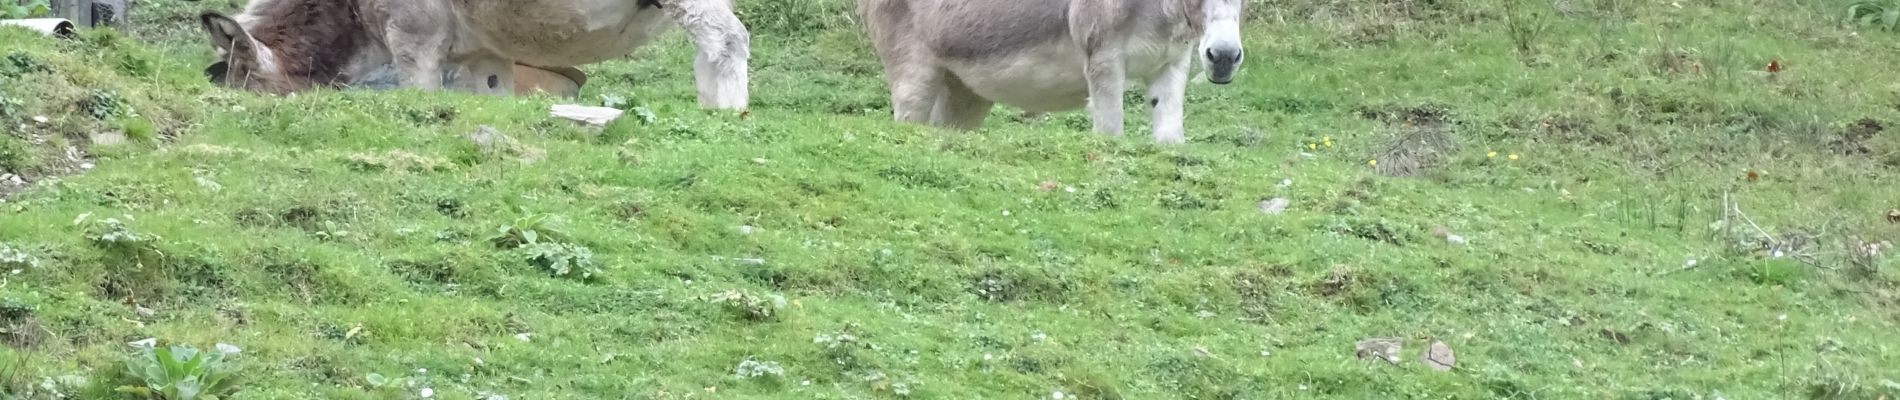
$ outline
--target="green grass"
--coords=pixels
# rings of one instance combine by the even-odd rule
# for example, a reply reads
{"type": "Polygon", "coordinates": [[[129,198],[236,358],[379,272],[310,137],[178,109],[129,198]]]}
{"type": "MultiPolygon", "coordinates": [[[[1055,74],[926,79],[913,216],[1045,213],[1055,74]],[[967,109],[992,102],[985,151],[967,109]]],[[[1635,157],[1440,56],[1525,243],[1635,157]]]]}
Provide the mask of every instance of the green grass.
{"type": "Polygon", "coordinates": [[[1048,398],[1442,398],[1900,398],[1900,257],[1852,257],[1844,243],[1900,239],[1884,215],[1900,203],[1900,134],[1865,127],[1900,123],[1900,87],[1889,84],[1900,37],[1846,22],[1845,3],[1570,0],[1564,13],[1541,1],[1285,1],[1256,4],[1248,31],[1249,63],[1235,86],[1191,86],[1187,146],[1148,144],[1145,113],[1131,113],[1128,138],[1092,136],[1081,112],[1019,122],[1001,107],[981,133],[946,132],[891,123],[878,69],[840,0],[740,2],[754,30],[754,107],[748,118],[697,108],[690,79],[691,46],[677,34],[634,58],[590,66],[589,103],[611,94],[654,113],[593,130],[545,116],[552,99],[498,99],[446,93],[325,91],[274,99],[212,88],[198,73],[211,51],[196,34],[197,3],[148,0],[136,31],[63,41],[0,29],[0,167],[38,182],[24,189],[0,185],[0,267],[20,270],[0,285],[0,392],[15,397],[115,398],[136,340],[239,346],[236,399],[299,398],[475,398],[1048,398]],[[1353,343],[1378,336],[1405,339],[1399,365],[1355,359],[1353,343]],[[1436,128],[1448,133],[1448,151],[1423,153],[1388,144],[1436,128]],[[1456,350],[1456,369],[1435,373],[1417,358],[1433,339],[1456,350]],[[515,139],[515,146],[484,150],[465,137],[485,125],[515,139]],[[1264,215],[1257,204],[1272,197],[1291,200],[1284,215],[1264,215]],[[94,144],[93,133],[126,131],[123,144],[94,144]]]}

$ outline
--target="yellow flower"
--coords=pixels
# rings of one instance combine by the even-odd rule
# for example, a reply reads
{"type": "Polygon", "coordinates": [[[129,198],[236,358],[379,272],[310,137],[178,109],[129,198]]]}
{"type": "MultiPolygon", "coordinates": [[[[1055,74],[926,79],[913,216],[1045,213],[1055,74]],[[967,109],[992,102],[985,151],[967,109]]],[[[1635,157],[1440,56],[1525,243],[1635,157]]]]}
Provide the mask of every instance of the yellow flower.
{"type": "Polygon", "coordinates": [[[1487,158],[1495,158],[1498,154],[1498,152],[1494,151],[1487,153],[1487,158]]]}
{"type": "Polygon", "coordinates": [[[1333,142],[1329,135],[1325,137],[1323,137],[1323,139],[1322,144],[1326,147],[1333,147],[1333,142]]]}
{"type": "Polygon", "coordinates": [[[1369,166],[1377,166],[1378,163],[1376,159],[1372,159],[1374,160],[1369,160],[1368,163],[1369,166]]]}
{"type": "Polygon", "coordinates": [[[1508,157],[1509,159],[1514,161],[1519,159],[1519,155],[1515,154],[1510,154],[1508,157]]]}
{"type": "Polygon", "coordinates": [[[1309,150],[1315,150],[1317,149],[1317,145],[1312,143],[1309,143],[1308,146],[1309,150]]]}

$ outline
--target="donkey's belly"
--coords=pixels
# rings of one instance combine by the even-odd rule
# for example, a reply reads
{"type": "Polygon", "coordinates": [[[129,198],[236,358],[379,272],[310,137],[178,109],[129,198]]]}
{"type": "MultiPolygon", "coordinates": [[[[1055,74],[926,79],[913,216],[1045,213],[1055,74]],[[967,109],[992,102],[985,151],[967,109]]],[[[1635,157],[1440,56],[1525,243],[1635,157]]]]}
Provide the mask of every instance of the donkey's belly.
{"type": "Polygon", "coordinates": [[[546,66],[575,66],[599,62],[626,55],[672,26],[661,10],[654,8],[640,8],[637,1],[627,0],[456,0],[459,21],[464,28],[457,42],[457,53],[488,52],[526,64],[546,66]]]}
{"type": "Polygon", "coordinates": [[[1084,58],[1080,50],[1065,44],[1050,44],[1004,56],[990,57],[983,59],[947,61],[945,67],[975,93],[989,100],[1035,112],[1052,112],[1076,109],[1086,104],[1089,91],[1084,65],[1084,58]]]}
{"type": "MultiPolygon", "coordinates": [[[[1048,44],[1002,56],[979,60],[946,61],[948,69],[975,92],[989,100],[1035,112],[1052,112],[1076,109],[1086,106],[1090,91],[1085,67],[1086,57],[1080,49],[1066,43],[1048,44]]],[[[1124,70],[1127,84],[1145,83],[1153,80],[1173,62],[1181,57],[1178,48],[1157,43],[1143,42],[1129,46],[1124,52],[1124,70]]]]}

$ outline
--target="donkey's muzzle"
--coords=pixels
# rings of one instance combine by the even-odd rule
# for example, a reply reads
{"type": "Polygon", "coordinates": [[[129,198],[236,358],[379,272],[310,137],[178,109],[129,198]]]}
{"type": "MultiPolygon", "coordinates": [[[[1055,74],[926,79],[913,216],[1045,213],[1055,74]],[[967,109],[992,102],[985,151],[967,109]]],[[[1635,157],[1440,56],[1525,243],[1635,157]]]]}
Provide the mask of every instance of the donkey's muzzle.
{"type": "Polygon", "coordinates": [[[1209,48],[1204,55],[1209,69],[1208,78],[1212,83],[1223,85],[1231,83],[1234,74],[1244,57],[1242,50],[1238,49],[1225,49],[1209,48]]]}

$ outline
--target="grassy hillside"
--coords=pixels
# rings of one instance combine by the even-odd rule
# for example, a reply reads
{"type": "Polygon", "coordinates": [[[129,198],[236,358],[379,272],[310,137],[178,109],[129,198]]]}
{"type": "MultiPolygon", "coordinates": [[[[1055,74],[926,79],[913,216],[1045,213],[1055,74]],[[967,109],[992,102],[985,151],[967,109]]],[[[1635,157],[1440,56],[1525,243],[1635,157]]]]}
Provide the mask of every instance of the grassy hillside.
{"type": "Polygon", "coordinates": [[[1900,398],[1900,263],[1888,210],[1900,207],[1900,119],[1900,35],[1848,25],[1845,1],[1570,1],[1272,0],[1256,3],[1248,30],[1249,62],[1235,85],[1190,87],[1187,146],[1155,146],[1145,139],[1146,113],[1131,113],[1129,138],[1095,137],[1081,112],[1029,119],[1000,107],[982,133],[953,133],[891,123],[879,72],[842,0],[741,0],[754,34],[754,106],[748,117],[697,109],[690,79],[691,47],[679,34],[633,58],[591,66],[585,103],[622,98],[643,114],[594,130],[545,116],[554,99],[495,99],[445,93],[320,92],[275,99],[212,88],[198,73],[211,57],[192,16],[208,3],[142,0],[135,29],[60,40],[0,29],[0,170],[30,185],[0,184],[0,398],[122,398],[138,339],[195,346],[236,345],[233,399],[930,398],[934,399],[1591,398],[1627,399],[1900,398]],[[1395,362],[1357,358],[1355,344],[1380,337],[1403,343],[1395,362]],[[1434,340],[1455,352],[1455,367],[1440,373],[1419,359],[1434,340]]]}

